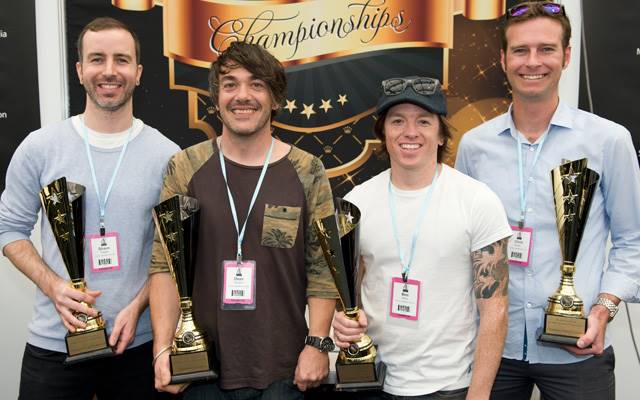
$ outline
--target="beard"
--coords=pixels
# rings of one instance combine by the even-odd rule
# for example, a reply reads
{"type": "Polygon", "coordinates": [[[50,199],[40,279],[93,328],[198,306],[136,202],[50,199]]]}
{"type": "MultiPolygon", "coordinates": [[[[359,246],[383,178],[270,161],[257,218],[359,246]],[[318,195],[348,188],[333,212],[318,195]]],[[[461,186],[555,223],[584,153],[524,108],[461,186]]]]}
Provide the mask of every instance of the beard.
{"type": "Polygon", "coordinates": [[[87,94],[94,105],[101,110],[109,112],[115,112],[127,104],[132,97],[135,87],[136,86],[127,86],[124,83],[124,91],[120,97],[101,97],[98,95],[96,90],[97,84],[92,83],[89,85],[84,85],[87,94]]]}

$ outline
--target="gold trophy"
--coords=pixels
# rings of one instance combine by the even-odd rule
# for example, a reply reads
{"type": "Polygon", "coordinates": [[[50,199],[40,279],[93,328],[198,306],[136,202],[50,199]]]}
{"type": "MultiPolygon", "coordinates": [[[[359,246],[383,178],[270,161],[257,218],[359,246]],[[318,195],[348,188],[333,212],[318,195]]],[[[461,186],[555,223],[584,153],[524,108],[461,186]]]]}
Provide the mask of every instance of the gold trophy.
{"type": "MultiPolygon", "coordinates": [[[[76,183],[67,182],[65,177],[61,177],[43,188],[40,193],[40,197],[44,213],[48,220],[64,263],[71,280],[70,284],[75,290],[84,291],[86,287],[84,276],[84,220],[83,207],[85,187],[76,183]]],[[[106,324],[99,311],[97,317],[91,317],[84,313],[74,312],[75,317],[86,324],[86,328],[76,328],[75,332],[68,332],[65,338],[68,356],[65,360],[64,364],[71,364],[87,360],[100,358],[114,355],[113,350],[109,347],[106,331],[106,324]]],[[[81,303],[89,307],[87,303],[81,303]]]]}
{"type": "Polygon", "coordinates": [[[587,158],[565,162],[551,171],[557,225],[563,262],[561,266],[561,280],[559,288],[548,299],[548,305],[545,311],[545,319],[543,331],[539,338],[540,341],[575,346],[578,338],[585,334],[587,327],[587,321],[584,315],[584,304],[582,300],[576,293],[573,280],[576,268],[575,262],[582,237],[588,218],[589,211],[599,178],[598,173],[587,168],[587,158]]]}
{"type": "MultiPolygon", "coordinates": [[[[336,214],[314,222],[314,226],[326,260],[333,276],[339,295],[341,306],[347,318],[357,321],[359,310],[356,299],[360,256],[359,245],[359,232],[360,210],[353,204],[337,197],[336,201],[337,207],[336,214]]],[[[368,335],[364,335],[358,342],[352,344],[346,349],[340,350],[336,364],[337,383],[335,389],[349,391],[382,389],[387,365],[381,362],[376,365],[375,360],[377,352],[372,340],[368,335]]]]}
{"type": "Polygon", "coordinates": [[[153,217],[171,273],[178,290],[181,313],[181,319],[173,340],[170,357],[171,379],[171,384],[218,378],[217,373],[212,369],[210,359],[206,333],[197,326],[194,320],[192,300],[199,219],[199,205],[197,199],[180,195],[176,195],[155,206],[153,210],[153,217]]]}

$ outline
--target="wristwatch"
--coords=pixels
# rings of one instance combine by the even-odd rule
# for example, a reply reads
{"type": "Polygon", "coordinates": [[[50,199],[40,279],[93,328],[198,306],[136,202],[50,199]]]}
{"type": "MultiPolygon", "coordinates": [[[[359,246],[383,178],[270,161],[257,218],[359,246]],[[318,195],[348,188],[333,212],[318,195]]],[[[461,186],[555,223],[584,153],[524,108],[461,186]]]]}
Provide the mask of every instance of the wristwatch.
{"type": "Polygon", "coordinates": [[[322,352],[326,353],[332,351],[335,347],[333,340],[329,337],[306,336],[305,344],[316,348],[322,352]]]}
{"type": "Polygon", "coordinates": [[[609,312],[609,321],[611,321],[614,317],[618,311],[619,306],[614,303],[614,302],[607,298],[603,297],[599,297],[596,302],[595,304],[604,306],[609,312]]]}

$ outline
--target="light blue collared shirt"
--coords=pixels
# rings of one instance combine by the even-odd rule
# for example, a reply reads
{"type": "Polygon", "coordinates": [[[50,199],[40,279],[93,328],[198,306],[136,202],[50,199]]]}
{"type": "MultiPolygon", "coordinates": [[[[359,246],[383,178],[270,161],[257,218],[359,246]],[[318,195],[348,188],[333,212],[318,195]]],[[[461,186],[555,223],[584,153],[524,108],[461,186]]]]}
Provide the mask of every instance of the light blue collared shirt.
{"type": "MultiPolygon", "coordinates": [[[[601,291],[612,294],[626,301],[640,301],[640,169],[629,131],[620,125],[587,112],[570,107],[560,102],[551,120],[546,139],[534,171],[531,165],[540,140],[532,144],[522,137],[524,176],[528,184],[525,226],[533,229],[533,242],[528,267],[510,265],[509,308],[509,328],[503,357],[537,363],[570,363],[580,361],[588,357],[578,357],[559,347],[537,343],[538,330],[542,327],[547,298],[559,287],[561,256],[555,214],[550,171],[562,163],[562,159],[573,160],[588,158],[588,167],[599,173],[600,179],[591,207],[576,262],[575,286],[578,295],[584,302],[585,317],[601,291]],[[606,243],[610,232],[612,247],[605,267],[606,243]]],[[[459,145],[456,163],[457,169],[487,184],[502,200],[511,225],[517,226],[520,216],[517,139],[510,107],[508,112],[483,124],[464,135],[459,145]]],[[[606,337],[605,346],[611,344],[606,337]]]]}

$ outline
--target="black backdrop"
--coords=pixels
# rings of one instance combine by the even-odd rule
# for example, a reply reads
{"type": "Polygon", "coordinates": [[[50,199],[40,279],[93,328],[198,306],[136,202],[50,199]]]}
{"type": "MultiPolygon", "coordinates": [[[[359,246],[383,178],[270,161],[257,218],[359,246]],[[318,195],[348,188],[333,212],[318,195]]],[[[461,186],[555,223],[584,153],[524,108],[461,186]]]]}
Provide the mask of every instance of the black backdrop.
{"type": "Polygon", "coordinates": [[[26,134],[40,127],[40,119],[38,85],[35,16],[35,0],[0,0],[0,133],[1,137],[0,154],[0,191],[4,190],[6,170],[13,153],[26,134]]]}

